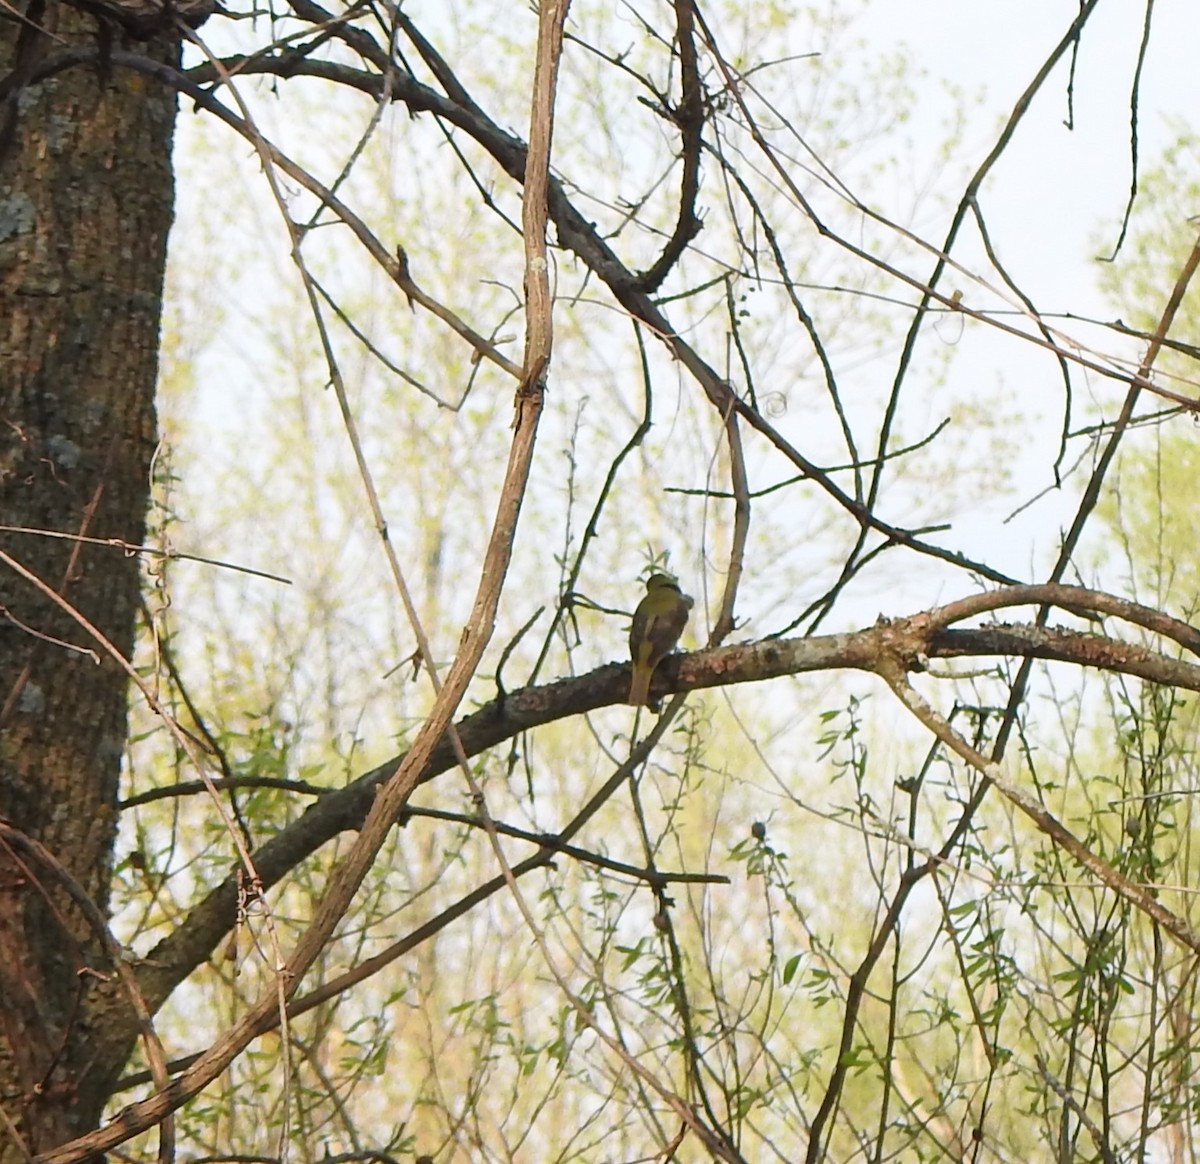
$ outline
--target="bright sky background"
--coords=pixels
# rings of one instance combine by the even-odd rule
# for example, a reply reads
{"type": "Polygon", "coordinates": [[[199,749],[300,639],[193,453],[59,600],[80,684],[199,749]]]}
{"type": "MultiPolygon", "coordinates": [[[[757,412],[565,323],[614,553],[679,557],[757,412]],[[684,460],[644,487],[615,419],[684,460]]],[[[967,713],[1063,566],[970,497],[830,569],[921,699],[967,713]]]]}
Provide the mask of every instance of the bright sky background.
{"type": "MultiPolygon", "coordinates": [[[[1021,280],[1048,305],[1056,298],[1077,303],[1093,284],[1089,277],[1097,236],[1114,242],[1129,190],[1130,95],[1145,15],[1142,3],[1102,3],[1085,30],[1076,66],[1074,130],[1066,129],[1068,58],[1059,63],[983,192],[996,242],[1021,280]],[[1030,213],[1036,205],[1038,223],[1053,229],[1053,245],[1048,247],[1045,231],[1029,232],[1030,213]]],[[[1013,4],[922,0],[873,4],[859,27],[872,46],[904,45],[931,76],[921,93],[913,142],[918,152],[937,143],[931,134],[920,134],[921,120],[934,125],[945,107],[935,88],[938,77],[983,95],[983,108],[972,116],[976,158],[981,161],[993,144],[998,127],[1079,9],[1072,0],[1015,0],[1013,4]]],[[[1152,165],[1175,134],[1172,119],[1195,127],[1200,116],[1200,16],[1191,0],[1160,0],[1154,6],[1152,34],[1142,76],[1139,128],[1142,169],[1152,165]]],[[[1097,294],[1092,301],[1098,314],[1109,307],[1097,294]]]]}
{"type": "MultiPolygon", "coordinates": [[[[981,202],[996,246],[1011,273],[1042,310],[1088,312],[1103,320],[1119,313],[1098,290],[1096,253],[1113,245],[1129,187],[1129,97],[1144,17],[1142,4],[1107,0],[1085,30],[1075,78],[1075,129],[1066,130],[1068,58],[1059,64],[982,190],[981,202]]],[[[861,188],[857,192],[901,223],[916,200],[915,229],[931,242],[940,243],[967,176],[991,148],[1014,103],[1078,10],[1075,0],[1022,0],[1004,3],[875,0],[866,6],[853,31],[865,39],[860,56],[865,74],[902,48],[926,74],[916,84],[913,118],[898,131],[911,161],[910,187],[861,188]],[[965,104],[964,143],[948,166],[938,155],[950,119],[965,104]],[[961,88],[965,101],[945,88],[961,88]]],[[[1042,417],[1015,468],[1017,487],[936,540],[990,560],[1020,577],[1039,577],[1052,559],[1061,529],[1073,514],[1088,462],[1059,490],[1006,524],[1012,509],[1053,485],[1048,470],[1057,447],[1062,404],[1058,367],[1052,357],[982,326],[948,318],[924,333],[918,356],[953,357],[948,376],[957,399],[985,399],[998,389],[1011,402],[1013,422],[1032,413],[1042,417]]],[[[1200,25],[1194,0],[1158,0],[1141,93],[1141,167],[1152,168],[1179,124],[1189,124],[1200,108],[1200,25]]],[[[234,301],[217,350],[203,353],[199,367],[213,388],[200,394],[196,405],[209,423],[243,436],[253,419],[270,424],[270,415],[256,417],[257,388],[253,340],[236,326],[238,306],[234,301]]],[[[1077,378],[1077,407],[1083,415],[1089,393],[1109,417],[1123,393],[1119,386],[1084,372],[1077,378]]],[[[1063,323],[1063,329],[1087,342],[1135,359],[1140,347],[1077,323],[1063,323]]],[[[953,595],[890,588],[886,613],[897,613],[953,595]]],[[[253,541],[244,546],[202,545],[196,549],[276,570],[253,541]]],[[[181,190],[180,232],[194,214],[204,214],[213,190],[184,186],[181,190]]],[[[219,131],[241,158],[246,190],[263,187],[258,165],[246,145],[219,131]]],[[[961,233],[954,257],[970,268],[981,256],[970,225],[961,233]]],[[[896,368],[890,354],[859,373],[875,387],[888,383],[896,368]]],[[[995,300],[960,277],[950,274],[943,287],[963,289],[967,301],[994,307],[995,300]]],[[[842,615],[873,619],[882,598],[869,591],[842,615]]],[[[282,247],[274,246],[275,277],[295,280],[282,247]]],[[[277,220],[260,206],[264,237],[280,239],[277,220]]],[[[179,138],[186,152],[196,118],[184,113],[179,138]]],[[[931,259],[904,264],[920,278],[932,271],[931,259]]],[[[937,401],[929,402],[929,427],[946,415],[937,401]]],[[[1067,467],[1085,450],[1077,441],[1067,455],[1067,467]]],[[[205,537],[199,524],[185,528],[184,536],[205,537]]],[[[956,595],[970,581],[962,576],[952,583],[956,595]]],[[[237,292],[253,297],[253,279],[237,292]]],[[[893,287],[896,294],[911,301],[912,292],[893,287]]],[[[371,113],[363,102],[362,126],[371,113]]],[[[419,19],[426,6],[413,5],[419,19]]]]}
{"type": "MultiPolygon", "coordinates": [[[[1099,290],[1097,256],[1110,251],[1117,238],[1130,184],[1130,96],[1146,10],[1140,2],[1102,3],[1086,28],[1075,67],[1073,130],[1066,127],[1069,56],[1061,61],[1043,87],[1009,147],[982,187],[981,204],[996,248],[1009,271],[1043,312],[1065,310],[1111,320],[1122,313],[1099,290]]],[[[917,172],[938,172],[939,127],[951,116],[952,102],[941,86],[943,81],[981,97],[965,136],[969,147],[957,155],[981,163],[1019,97],[1079,9],[1070,0],[1019,0],[1013,4],[919,0],[915,2],[872,4],[857,27],[875,53],[902,45],[929,75],[919,92],[909,133],[917,172]]],[[[1152,33],[1142,75],[1138,129],[1141,173],[1155,166],[1182,126],[1196,127],[1200,111],[1200,15],[1191,0],[1168,0],[1154,4],[1152,33]]],[[[1014,342],[995,335],[974,334],[957,355],[951,375],[992,383],[1002,366],[1005,385],[1030,408],[1047,408],[1046,436],[1057,427],[1062,388],[1051,356],[1017,352],[1014,342]]],[[[1083,470],[1064,491],[1048,498],[1015,523],[1003,524],[1009,508],[1006,502],[968,528],[956,527],[956,541],[970,554],[994,551],[998,541],[1011,544],[1013,555],[1027,555],[1031,540],[1041,547],[1041,558],[1024,564],[1031,576],[1044,567],[1056,546],[1059,527],[1071,519],[1083,470]]],[[[1080,324],[1062,321],[1063,330],[1103,350],[1138,356],[1142,345],[1126,344],[1080,324]]],[[[1027,498],[1049,485],[1045,447],[1029,444],[1027,498]]],[[[1112,417],[1119,387],[1085,373],[1083,380],[1112,417]]],[[[951,197],[962,189],[961,174],[946,167],[939,188],[951,197]]],[[[930,241],[944,237],[947,220],[921,223],[930,241]]],[[[960,245],[955,254],[963,262],[978,249],[960,245]]],[[[1076,442],[1067,465],[1083,450],[1076,442]]],[[[1168,287],[1176,272],[1162,276],[1168,287]]],[[[959,239],[973,238],[970,228],[959,239]]]]}

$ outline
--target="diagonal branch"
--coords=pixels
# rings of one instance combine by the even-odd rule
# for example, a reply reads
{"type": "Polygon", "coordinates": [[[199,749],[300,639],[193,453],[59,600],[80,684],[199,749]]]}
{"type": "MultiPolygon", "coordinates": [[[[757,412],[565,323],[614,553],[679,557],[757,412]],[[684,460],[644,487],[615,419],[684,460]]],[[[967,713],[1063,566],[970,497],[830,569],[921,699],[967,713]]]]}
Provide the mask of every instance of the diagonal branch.
{"type": "Polygon", "coordinates": [[[980,774],[1048,836],[1109,888],[1158,923],[1187,949],[1200,955],[1200,934],[1183,918],[1162,905],[1155,892],[1132,881],[1099,857],[1031,795],[1005,776],[1001,766],[973,748],[926,699],[909,684],[904,666],[893,656],[884,656],[876,669],[901,701],[925,727],[980,774]]]}
{"type": "MultiPolygon", "coordinates": [[[[1020,587],[851,633],[753,642],[670,658],[661,665],[659,682],[669,691],[697,690],[836,669],[875,670],[877,660],[901,644],[910,659],[1014,657],[1049,660],[1136,676],[1153,683],[1200,692],[1200,667],[1122,640],[1068,630],[1023,624],[947,630],[946,623],[986,609],[1050,601],[1114,614],[1196,650],[1197,631],[1148,609],[1082,587],[1020,587]]],[[[629,664],[608,664],[584,675],[508,693],[458,721],[454,729],[467,756],[471,758],[533,729],[623,702],[628,692],[629,664]]],[[[280,882],[290,870],[340,833],[361,828],[381,788],[396,769],[412,764],[410,753],[390,759],[347,785],[327,792],[297,820],[253,853],[254,866],[265,888],[280,882]]],[[[153,949],[139,969],[139,981],[152,1012],[214,950],[237,920],[238,879],[232,874],[193,908],[185,920],[153,949]]],[[[414,778],[420,784],[431,780],[457,763],[451,743],[443,737],[428,754],[414,778]]]]}

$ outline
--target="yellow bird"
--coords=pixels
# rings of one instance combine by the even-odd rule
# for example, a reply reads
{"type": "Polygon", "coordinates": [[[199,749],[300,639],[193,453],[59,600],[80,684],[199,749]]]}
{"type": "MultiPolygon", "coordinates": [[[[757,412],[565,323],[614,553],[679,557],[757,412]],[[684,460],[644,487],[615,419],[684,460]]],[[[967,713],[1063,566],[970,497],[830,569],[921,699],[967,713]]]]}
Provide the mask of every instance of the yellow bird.
{"type": "Polygon", "coordinates": [[[647,593],[634,611],[629,640],[633,669],[628,703],[637,706],[647,705],[650,682],[656,667],[677,643],[687,622],[693,599],[682,593],[676,579],[662,573],[654,573],[646,581],[647,593]]]}

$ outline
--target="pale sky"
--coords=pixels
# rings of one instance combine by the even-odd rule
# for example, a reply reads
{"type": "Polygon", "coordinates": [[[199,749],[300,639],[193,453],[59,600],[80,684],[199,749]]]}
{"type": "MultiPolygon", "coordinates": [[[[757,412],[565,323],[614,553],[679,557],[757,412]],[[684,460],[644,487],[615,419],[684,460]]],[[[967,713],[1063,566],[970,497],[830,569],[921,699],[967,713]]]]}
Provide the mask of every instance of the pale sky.
{"type": "MultiPolygon", "coordinates": [[[[1129,187],[1129,96],[1145,7],[1125,0],[1111,0],[1101,5],[1084,34],[1075,77],[1075,129],[1065,129],[1068,58],[1060,62],[980,195],[995,245],[1011,273],[1043,311],[1069,310],[1111,319],[1118,311],[1098,292],[1096,253],[1114,241],[1129,187]]],[[[912,120],[898,131],[911,165],[911,188],[863,187],[856,192],[905,225],[915,189],[924,188],[913,230],[939,244],[967,175],[985,156],[1013,105],[1079,8],[1073,0],[1024,0],[1008,3],[877,0],[866,6],[853,31],[867,42],[858,59],[868,74],[882,58],[904,47],[927,76],[917,83],[912,120]],[[963,107],[967,115],[963,142],[948,165],[937,155],[949,120],[963,107]],[[946,82],[963,90],[965,101],[945,92],[946,82]]],[[[984,399],[998,391],[1012,406],[1013,424],[1032,414],[1042,417],[1022,446],[1026,462],[1013,466],[1018,482],[1014,492],[958,521],[937,541],[986,558],[1017,576],[1033,578],[1046,569],[1082,486],[1082,472],[1010,523],[1003,522],[1013,508],[1052,485],[1048,470],[1057,448],[1063,393],[1053,357],[985,327],[948,318],[922,338],[923,353],[952,358],[948,380],[950,401],[984,399]]],[[[1154,167],[1176,124],[1194,121],[1200,108],[1200,25],[1194,0],[1159,0],[1142,81],[1140,131],[1142,169],[1154,167]]],[[[215,390],[200,394],[199,404],[212,423],[244,430],[259,398],[253,336],[232,325],[221,331],[219,355],[205,354],[215,390]],[[217,385],[234,385],[239,409],[231,411],[217,385]]],[[[1089,396],[1110,416],[1122,394],[1120,386],[1088,373],[1077,376],[1077,408],[1085,408],[1089,396]]],[[[1060,326],[1086,343],[1135,358],[1140,348],[1079,324],[1060,326]]],[[[180,231],[187,230],[190,215],[208,213],[213,192],[200,186],[181,189],[180,231]]],[[[262,190],[260,168],[245,144],[218,130],[234,154],[242,156],[245,188],[262,190]]],[[[984,269],[972,226],[961,233],[954,256],[968,268],[984,269]]],[[[920,584],[913,594],[894,586],[887,596],[898,614],[913,601],[926,605],[939,597],[920,584]]],[[[952,274],[943,286],[964,291],[967,303],[995,307],[987,292],[952,274]]],[[[896,368],[891,353],[858,373],[876,386],[889,380],[896,368]]],[[[272,278],[294,279],[282,247],[274,246],[272,278]]],[[[928,255],[904,263],[910,274],[923,279],[933,267],[928,255]]],[[[277,215],[257,206],[264,238],[278,232],[277,215]]],[[[230,550],[269,570],[279,564],[256,560],[254,543],[230,550]]],[[[931,426],[947,413],[939,397],[928,404],[931,426]]],[[[879,597],[864,594],[861,617],[873,618],[879,597]]],[[[185,112],[179,133],[186,151],[194,118],[185,112]]],[[[1077,442],[1067,456],[1068,467],[1084,449],[1077,442]]],[[[362,127],[370,120],[370,105],[361,102],[362,127]]],[[[911,301],[912,291],[897,286],[896,295],[911,301]]],[[[210,544],[199,552],[223,552],[210,544]]]]}

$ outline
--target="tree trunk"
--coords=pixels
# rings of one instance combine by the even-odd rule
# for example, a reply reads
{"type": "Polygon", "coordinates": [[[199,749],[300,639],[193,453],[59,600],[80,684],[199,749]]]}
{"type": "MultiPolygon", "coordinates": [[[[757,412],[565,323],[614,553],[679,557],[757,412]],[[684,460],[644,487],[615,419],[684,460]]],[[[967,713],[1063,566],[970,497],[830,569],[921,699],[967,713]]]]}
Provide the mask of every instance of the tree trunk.
{"type": "MultiPolygon", "coordinates": [[[[115,548],[68,540],[76,535],[142,542],[156,432],[154,401],[165,252],[173,200],[171,151],[176,96],[103,62],[115,35],[92,18],[51,0],[29,0],[19,17],[0,12],[0,90],[10,98],[0,109],[0,523],[35,532],[0,531],[0,548],[38,578],[36,584],[0,560],[0,817],[47,849],[107,918],[116,829],[116,795],[126,727],[126,675],[98,643],[97,631],[127,658],[133,642],[139,592],[139,559],[115,548]],[[98,45],[97,65],[72,67],[40,79],[39,63],[65,50],[98,45]],[[46,590],[63,598],[94,630],[63,612],[46,590]]],[[[0,1108],[0,1162],[19,1160],[95,1127],[137,1030],[97,935],[49,865],[0,842],[0,1108]]],[[[176,44],[163,41],[143,48],[160,60],[175,60],[176,44]]]]}

